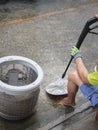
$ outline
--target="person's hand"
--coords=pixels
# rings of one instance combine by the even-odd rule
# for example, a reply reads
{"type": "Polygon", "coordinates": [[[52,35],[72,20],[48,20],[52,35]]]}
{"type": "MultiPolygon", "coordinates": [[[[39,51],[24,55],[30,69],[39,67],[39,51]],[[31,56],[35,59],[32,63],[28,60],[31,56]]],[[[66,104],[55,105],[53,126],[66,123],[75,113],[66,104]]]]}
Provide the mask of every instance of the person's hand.
{"type": "Polygon", "coordinates": [[[98,60],[96,60],[96,69],[98,72],[98,60]]]}
{"type": "Polygon", "coordinates": [[[80,57],[82,57],[82,56],[77,47],[75,46],[73,46],[71,50],[71,56],[75,57],[74,58],[74,60],[75,60],[80,57]]]}
{"type": "Polygon", "coordinates": [[[95,17],[98,18],[98,14],[96,14],[95,17]]]}
{"type": "Polygon", "coordinates": [[[73,46],[71,50],[71,56],[73,56],[74,57],[79,51],[77,47],[75,46],[73,46]]]}

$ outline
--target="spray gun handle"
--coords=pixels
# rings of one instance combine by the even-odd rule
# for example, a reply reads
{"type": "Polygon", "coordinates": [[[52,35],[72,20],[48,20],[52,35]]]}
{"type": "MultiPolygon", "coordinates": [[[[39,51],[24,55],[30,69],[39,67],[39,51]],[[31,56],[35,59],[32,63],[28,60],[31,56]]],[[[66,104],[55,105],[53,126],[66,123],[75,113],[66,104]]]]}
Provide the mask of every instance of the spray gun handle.
{"type": "MultiPolygon", "coordinates": [[[[98,15],[95,16],[97,17],[94,17],[88,20],[85,25],[83,29],[77,42],[76,46],[78,49],[82,46],[81,45],[85,38],[88,33],[92,30],[96,28],[98,28],[98,26],[93,26],[95,27],[90,28],[92,24],[96,23],[97,21],[98,23],[98,15]]],[[[71,56],[70,60],[63,74],[62,73],[62,78],[64,78],[67,71],[73,59],[73,56],[71,56]]]]}
{"type": "Polygon", "coordinates": [[[92,28],[90,28],[92,24],[96,23],[97,21],[98,23],[98,18],[96,17],[92,17],[94,18],[89,19],[86,23],[83,29],[77,42],[76,47],[79,49],[83,41],[88,33],[92,30],[98,27],[98,26],[96,26],[92,28]]]}

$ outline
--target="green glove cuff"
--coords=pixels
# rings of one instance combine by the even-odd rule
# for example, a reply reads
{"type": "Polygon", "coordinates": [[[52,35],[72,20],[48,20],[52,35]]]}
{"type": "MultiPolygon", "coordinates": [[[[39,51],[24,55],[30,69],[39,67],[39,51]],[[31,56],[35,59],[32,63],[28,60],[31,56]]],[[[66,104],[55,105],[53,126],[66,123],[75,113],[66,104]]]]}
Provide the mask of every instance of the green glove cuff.
{"type": "Polygon", "coordinates": [[[78,52],[74,57],[74,62],[77,58],[81,57],[82,59],[82,56],[80,52],[78,52]]]}

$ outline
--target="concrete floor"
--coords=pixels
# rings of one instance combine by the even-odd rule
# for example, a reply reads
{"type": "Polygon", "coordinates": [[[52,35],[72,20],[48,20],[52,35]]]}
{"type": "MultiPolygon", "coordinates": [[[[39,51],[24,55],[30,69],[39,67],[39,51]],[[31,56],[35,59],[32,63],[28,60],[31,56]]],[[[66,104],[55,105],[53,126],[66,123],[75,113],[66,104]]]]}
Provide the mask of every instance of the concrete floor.
{"type": "MultiPolygon", "coordinates": [[[[72,130],[70,124],[74,123],[74,130],[81,128],[83,120],[77,122],[76,118],[73,118],[74,121],[70,122],[71,117],[69,115],[69,114],[73,115],[73,110],[58,106],[56,102],[59,98],[63,98],[61,97],[51,96],[45,93],[45,88],[49,83],[53,82],[62,76],[70,57],[70,50],[72,46],[76,44],[78,38],[87,20],[95,15],[98,11],[98,1],[81,1],[76,2],[71,0],[67,2],[63,0],[61,3],[59,0],[52,2],[50,1],[46,2],[43,0],[40,2],[42,3],[34,1],[34,5],[30,3],[25,1],[26,2],[20,4],[19,1],[15,3],[15,1],[11,1],[5,5],[0,5],[0,21],[1,19],[0,26],[0,55],[1,57],[9,55],[17,55],[24,56],[33,60],[37,62],[42,68],[44,72],[44,78],[43,82],[40,87],[40,93],[38,101],[36,113],[30,117],[24,120],[20,121],[10,121],[0,118],[0,130],[35,130],[40,129],[44,130],[51,129],[52,126],[56,126],[56,123],[67,119],[64,117],[69,116],[70,118],[65,124],[68,123],[67,128],[64,125],[63,129],[67,129],[72,130]],[[77,123],[80,123],[79,127],[78,128],[77,123]],[[28,3],[28,7],[27,4],[28,3]]],[[[97,59],[98,51],[97,44],[98,36],[89,34],[84,41],[83,45],[81,46],[81,50],[83,55],[83,59],[89,71],[92,71],[95,65],[95,60],[97,59]]],[[[75,108],[74,117],[77,112],[78,114],[78,109],[85,111],[88,106],[84,107],[83,104],[88,103],[84,98],[80,91],[79,92],[76,99],[77,104],[75,108]]],[[[68,71],[69,72],[76,67],[73,61],[68,71]]],[[[59,125],[59,129],[61,129],[63,125],[59,125]]],[[[58,126],[52,129],[58,129],[58,126]]],[[[83,118],[88,119],[86,118],[83,114],[83,118]]],[[[98,128],[95,124],[94,127],[98,128]]],[[[85,124],[85,129],[87,129],[86,126],[85,124]]],[[[65,78],[67,78],[67,74],[65,78]]]]}
{"type": "Polygon", "coordinates": [[[74,115],[76,116],[73,116],[65,121],[52,128],[51,130],[97,130],[98,128],[98,121],[95,121],[95,111],[92,111],[92,109],[88,109],[88,110],[81,112],[77,114],[74,115]]]}

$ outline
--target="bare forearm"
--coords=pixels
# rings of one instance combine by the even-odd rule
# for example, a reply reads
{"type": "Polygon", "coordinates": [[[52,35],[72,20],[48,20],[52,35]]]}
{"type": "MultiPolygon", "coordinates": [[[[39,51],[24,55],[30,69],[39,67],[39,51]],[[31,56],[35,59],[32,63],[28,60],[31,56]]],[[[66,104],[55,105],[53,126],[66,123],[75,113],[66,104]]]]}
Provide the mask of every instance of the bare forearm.
{"type": "Polygon", "coordinates": [[[77,58],[76,61],[76,68],[79,75],[81,79],[84,83],[88,83],[87,74],[88,76],[88,71],[85,66],[81,58],[77,58]]]}

